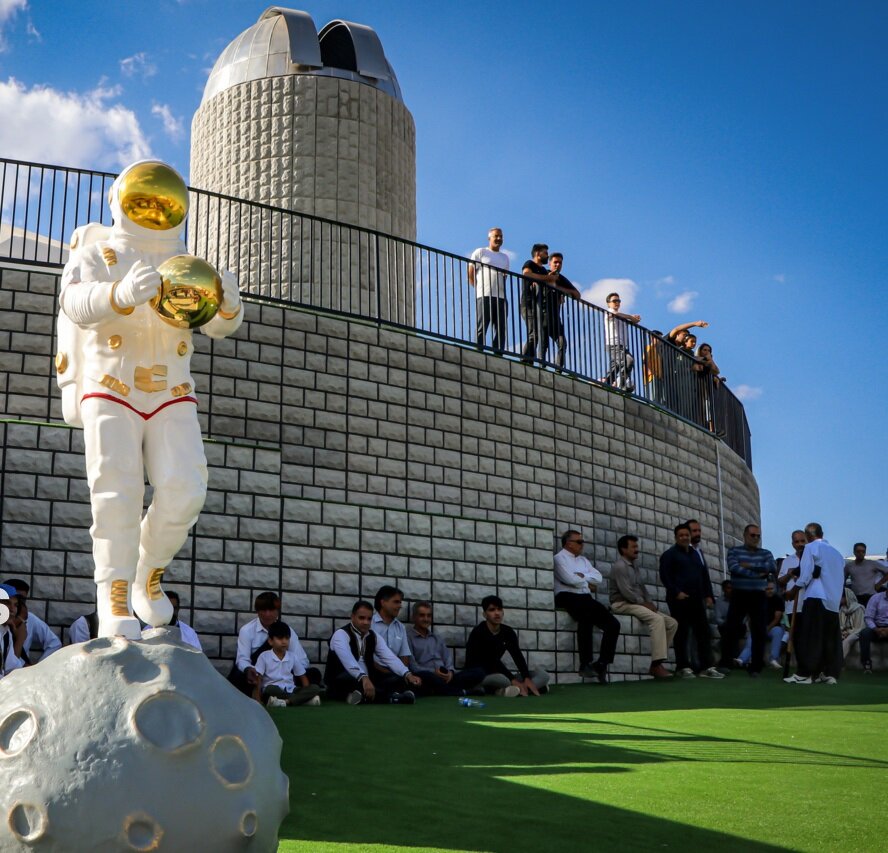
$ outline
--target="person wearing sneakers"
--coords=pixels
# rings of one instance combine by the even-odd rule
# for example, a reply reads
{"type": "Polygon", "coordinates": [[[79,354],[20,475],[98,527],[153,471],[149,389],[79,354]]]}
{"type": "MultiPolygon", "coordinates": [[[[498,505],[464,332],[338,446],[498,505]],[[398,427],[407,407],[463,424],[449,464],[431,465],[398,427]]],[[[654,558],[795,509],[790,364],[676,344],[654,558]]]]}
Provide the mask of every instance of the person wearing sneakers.
{"type": "Polygon", "coordinates": [[[708,572],[703,566],[691,547],[691,529],[686,523],[677,525],[674,529],[675,544],[661,555],[659,563],[660,577],[666,591],[666,600],[671,616],[679,623],[674,640],[677,674],[682,678],[702,677],[718,679],[725,676],[712,665],[712,654],[709,625],[705,607],[713,605],[714,600],[712,587],[708,572]],[[693,631],[697,643],[698,667],[697,672],[692,668],[688,655],[688,634],[693,631]]]}
{"type": "Polygon", "coordinates": [[[678,627],[676,620],[658,610],[641,579],[640,572],[636,562],[639,552],[638,536],[624,535],[616,542],[619,556],[612,566],[610,576],[611,587],[610,592],[611,609],[614,613],[635,616],[647,627],[651,637],[651,660],[649,674],[658,679],[672,678],[673,673],[665,667],[668,651],[678,627]]]}
{"type": "Polygon", "coordinates": [[[330,640],[325,675],[328,698],[342,700],[352,705],[367,703],[414,704],[416,697],[410,688],[419,686],[421,682],[386,644],[384,639],[371,629],[373,607],[368,601],[360,600],[353,605],[350,623],[335,631],[330,640]]]}
{"type": "Polygon", "coordinates": [[[577,650],[579,654],[581,667],[579,674],[585,678],[595,678],[601,685],[608,682],[608,667],[613,661],[620,630],[620,623],[592,594],[603,578],[601,574],[582,553],[585,542],[580,531],[568,530],[561,536],[562,550],[554,556],[554,587],[556,607],[565,610],[577,624],[577,650]],[[603,632],[598,659],[593,661],[593,627],[597,627],[603,632]]]}
{"type": "Polygon", "coordinates": [[[795,632],[798,638],[796,674],[783,680],[790,684],[810,684],[814,681],[834,685],[840,673],[842,662],[841,636],[839,617],[840,604],[844,583],[845,562],[842,554],[825,540],[822,526],[816,523],[809,523],[805,528],[807,542],[800,561],[800,575],[795,584],[799,591],[796,601],[802,619],[795,632]]]}
{"type": "Polygon", "coordinates": [[[486,674],[481,684],[487,692],[506,697],[526,696],[530,694],[538,696],[548,691],[549,674],[543,670],[531,671],[519,646],[516,632],[503,622],[504,613],[502,600],[498,596],[488,595],[481,602],[484,620],[473,629],[467,641],[465,663],[467,669],[480,667],[486,674]],[[502,657],[507,651],[510,655],[521,677],[517,677],[502,663],[502,657]]]}
{"type": "Polygon", "coordinates": [[[751,654],[748,660],[748,674],[752,677],[758,677],[763,667],[766,641],[766,589],[769,576],[776,576],[776,565],[772,552],[760,547],[762,536],[760,526],[752,522],[743,529],[743,544],[729,548],[727,555],[727,563],[731,578],[732,588],[721,658],[721,666],[729,669],[734,658],[744,620],[748,620],[751,643],[751,654]]]}
{"type": "Polygon", "coordinates": [[[865,626],[861,631],[859,637],[861,662],[865,673],[872,674],[871,651],[871,642],[883,642],[888,641],[888,591],[882,591],[871,596],[867,604],[864,618],[865,626]]]}
{"type": "Polygon", "coordinates": [[[277,621],[268,627],[268,641],[271,648],[261,653],[257,659],[255,669],[260,678],[258,693],[269,707],[280,707],[302,705],[321,705],[320,694],[324,689],[319,685],[310,683],[301,660],[306,657],[296,637],[295,644],[298,649],[290,650],[292,635],[290,627],[285,622],[277,621]],[[299,682],[298,688],[296,684],[297,678],[299,682]]]}

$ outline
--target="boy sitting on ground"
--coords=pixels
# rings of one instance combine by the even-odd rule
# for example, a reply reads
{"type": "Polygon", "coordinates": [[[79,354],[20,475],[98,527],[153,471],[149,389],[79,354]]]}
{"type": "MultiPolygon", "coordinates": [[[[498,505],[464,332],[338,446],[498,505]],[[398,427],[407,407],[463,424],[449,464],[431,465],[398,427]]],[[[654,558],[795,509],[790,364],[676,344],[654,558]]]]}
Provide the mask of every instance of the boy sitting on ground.
{"type": "Polygon", "coordinates": [[[271,707],[282,707],[306,704],[321,705],[320,694],[323,690],[319,685],[310,684],[305,668],[300,661],[305,657],[297,637],[294,649],[290,651],[291,629],[285,622],[277,621],[268,627],[268,641],[271,648],[261,653],[256,660],[255,669],[260,679],[259,688],[261,700],[271,707]],[[295,685],[299,679],[299,688],[295,685]]]}

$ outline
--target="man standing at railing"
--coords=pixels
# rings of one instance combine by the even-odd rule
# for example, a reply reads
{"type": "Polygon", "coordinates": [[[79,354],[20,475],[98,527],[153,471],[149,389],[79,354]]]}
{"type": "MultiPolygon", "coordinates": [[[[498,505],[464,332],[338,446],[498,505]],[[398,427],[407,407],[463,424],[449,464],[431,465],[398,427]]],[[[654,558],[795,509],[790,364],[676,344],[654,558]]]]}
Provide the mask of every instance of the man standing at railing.
{"type": "Polygon", "coordinates": [[[554,285],[560,275],[556,272],[547,270],[545,265],[548,260],[548,244],[534,244],[531,251],[532,259],[525,262],[522,268],[523,277],[521,299],[521,313],[527,327],[527,339],[522,351],[521,360],[531,364],[536,356],[542,361],[545,354],[540,346],[546,321],[546,296],[543,292],[542,284],[554,285]]]}
{"type": "Polygon", "coordinates": [[[627,324],[638,324],[641,319],[640,315],[631,315],[620,312],[621,300],[619,293],[613,292],[606,297],[608,311],[605,315],[605,337],[608,354],[611,364],[605,381],[618,389],[632,393],[636,388],[631,374],[634,366],[634,358],[626,346],[627,324]]]}
{"type": "Polygon", "coordinates": [[[494,350],[501,353],[505,347],[506,334],[507,301],[506,296],[505,275],[509,270],[509,258],[501,249],[503,242],[503,233],[501,228],[495,227],[488,231],[488,246],[479,248],[473,251],[471,259],[480,263],[469,263],[467,270],[468,283],[476,290],[476,339],[479,347],[483,347],[485,343],[487,328],[492,325],[492,342],[494,350]]]}
{"type": "Polygon", "coordinates": [[[550,339],[554,339],[556,346],[556,353],[555,366],[559,372],[564,369],[566,340],[561,310],[566,295],[579,300],[581,295],[574,285],[561,273],[563,262],[563,254],[555,251],[549,258],[549,270],[558,273],[558,278],[553,288],[542,288],[546,291],[543,296],[544,310],[545,317],[542,325],[540,345],[540,361],[545,363],[550,339]]]}

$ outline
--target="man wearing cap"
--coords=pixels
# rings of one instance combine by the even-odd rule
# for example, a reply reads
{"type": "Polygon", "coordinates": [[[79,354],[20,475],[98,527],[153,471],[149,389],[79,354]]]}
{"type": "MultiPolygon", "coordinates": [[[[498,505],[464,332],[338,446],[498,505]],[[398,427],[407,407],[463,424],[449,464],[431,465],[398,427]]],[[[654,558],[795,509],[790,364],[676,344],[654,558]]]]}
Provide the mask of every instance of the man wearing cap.
{"type": "Polygon", "coordinates": [[[12,671],[24,666],[23,653],[23,648],[26,636],[26,627],[24,621],[18,618],[18,602],[15,588],[5,584],[0,584],[0,678],[12,671]]]}
{"type": "MultiPolygon", "coordinates": [[[[114,222],[110,229],[94,223],[77,229],[71,241],[71,253],[62,275],[56,363],[66,422],[82,427],[93,520],[91,527],[100,636],[141,637],[138,617],[154,626],[168,624],[174,611],[160,584],[164,570],[184,542],[205,502],[207,471],[190,367],[192,331],[168,323],[148,304],[158,295],[162,280],[156,267],[186,250],[182,239],[189,198],[183,179],[170,167],[157,161],[141,161],[124,169],[112,185],[108,196],[114,222]],[[152,503],[142,518],[145,473],[154,488],[152,503]]],[[[236,278],[230,272],[222,276],[220,310],[201,330],[210,337],[223,338],[235,332],[243,319],[236,278]]]]}

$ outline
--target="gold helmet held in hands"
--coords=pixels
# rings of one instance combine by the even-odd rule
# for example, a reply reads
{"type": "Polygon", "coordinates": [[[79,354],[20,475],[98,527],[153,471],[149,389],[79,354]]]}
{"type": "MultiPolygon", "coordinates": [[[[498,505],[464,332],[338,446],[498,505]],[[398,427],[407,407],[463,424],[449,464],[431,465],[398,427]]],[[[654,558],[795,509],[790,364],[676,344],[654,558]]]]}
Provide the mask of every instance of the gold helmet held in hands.
{"type": "Polygon", "coordinates": [[[161,319],[173,326],[183,329],[194,329],[207,323],[216,315],[222,300],[221,276],[208,262],[191,255],[177,255],[162,263],[157,269],[162,278],[162,285],[159,294],[150,303],[161,319]]]}

